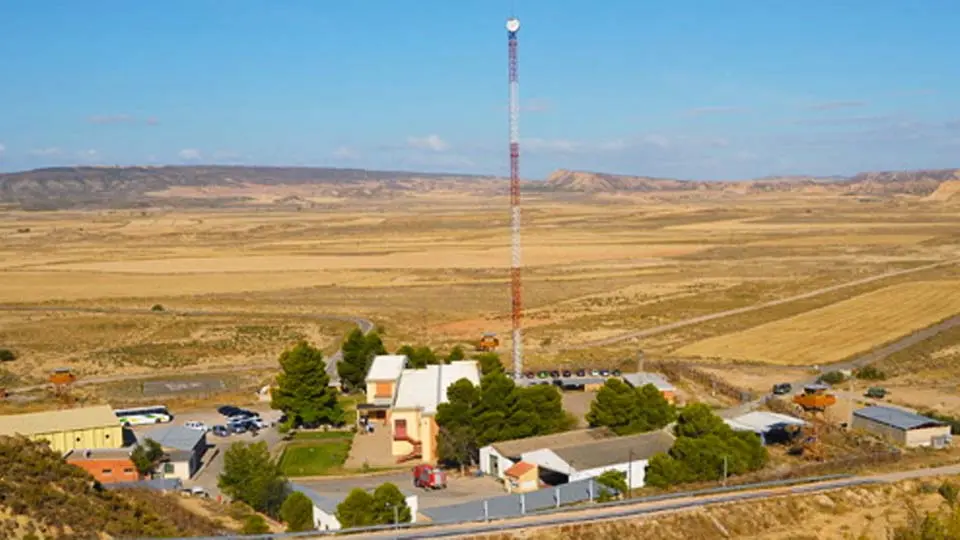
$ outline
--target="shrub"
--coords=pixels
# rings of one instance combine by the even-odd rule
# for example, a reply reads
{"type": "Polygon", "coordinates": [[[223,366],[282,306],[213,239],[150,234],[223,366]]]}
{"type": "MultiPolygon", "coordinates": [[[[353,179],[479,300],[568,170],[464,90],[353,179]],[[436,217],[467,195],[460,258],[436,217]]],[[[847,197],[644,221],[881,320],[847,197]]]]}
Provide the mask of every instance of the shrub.
{"type": "Polygon", "coordinates": [[[886,380],[886,373],[873,366],[866,366],[859,369],[854,372],[854,376],[859,379],[866,380],[886,380]]]}
{"type": "Polygon", "coordinates": [[[241,533],[246,534],[262,534],[270,532],[269,526],[268,526],[264,517],[258,514],[252,514],[245,518],[241,533]]]}
{"type": "Polygon", "coordinates": [[[846,378],[844,374],[838,371],[831,371],[821,375],[818,380],[820,382],[832,385],[840,384],[846,380],[846,378]]]}
{"type": "Polygon", "coordinates": [[[16,360],[17,356],[12,350],[4,348],[5,349],[0,349],[0,361],[7,362],[16,360]]]}
{"type": "Polygon", "coordinates": [[[159,304],[155,304],[151,307],[151,311],[156,312],[161,312],[165,311],[165,309],[163,305],[159,304]]]}
{"type": "Polygon", "coordinates": [[[948,504],[952,505],[956,504],[958,495],[960,492],[956,486],[948,481],[944,481],[939,487],[938,492],[948,504]]]}
{"type": "Polygon", "coordinates": [[[287,525],[287,532],[297,532],[306,531],[312,529],[314,524],[313,519],[313,504],[309,498],[302,493],[298,492],[292,492],[286,499],[281,506],[280,511],[280,517],[287,525]]]}

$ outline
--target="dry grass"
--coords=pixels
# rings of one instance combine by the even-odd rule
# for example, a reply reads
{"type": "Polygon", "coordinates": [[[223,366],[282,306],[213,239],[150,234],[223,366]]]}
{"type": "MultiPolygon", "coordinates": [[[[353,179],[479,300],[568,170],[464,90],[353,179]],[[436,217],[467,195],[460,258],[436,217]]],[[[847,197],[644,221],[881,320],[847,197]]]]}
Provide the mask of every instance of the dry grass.
{"type": "Polygon", "coordinates": [[[960,281],[929,281],[892,286],[802,314],[765,324],[740,332],[708,339],[675,350],[677,356],[731,359],[789,365],[815,365],[836,362],[890,341],[960,312],[960,281]]]}

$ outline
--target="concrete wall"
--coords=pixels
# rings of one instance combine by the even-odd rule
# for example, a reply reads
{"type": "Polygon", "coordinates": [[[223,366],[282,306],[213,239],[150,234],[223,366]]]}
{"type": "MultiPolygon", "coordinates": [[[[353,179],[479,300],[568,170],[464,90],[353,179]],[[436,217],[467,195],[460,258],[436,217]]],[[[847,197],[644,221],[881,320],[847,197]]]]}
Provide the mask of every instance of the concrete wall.
{"type": "Polygon", "coordinates": [[[932,438],[941,438],[950,435],[951,430],[949,426],[938,426],[934,427],[911,430],[906,434],[906,445],[909,447],[932,446],[932,438]]]}
{"type": "Polygon", "coordinates": [[[417,515],[419,511],[419,503],[417,495],[411,495],[404,498],[407,505],[410,509],[411,515],[411,523],[417,523],[417,515]]]}
{"type": "Polygon", "coordinates": [[[123,443],[122,427],[118,424],[114,426],[108,426],[78,430],[70,430],[31,435],[27,438],[36,441],[47,440],[54,451],[64,454],[72,450],[81,449],[120,448],[123,443]]]}
{"type": "Polygon", "coordinates": [[[160,464],[158,467],[164,478],[177,478],[181,480],[190,480],[196,469],[192,462],[195,460],[187,460],[185,461],[172,461],[160,464]]]}
{"type": "Polygon", "coordinates": [[[422,460],[427,463],[435,464],[438,458],[437,451],[437,439],[439,428],[433,415],[421,415],[421,427],[420,429],[423,455],[422,460]]]}
{"type": "Polygon", "coordinates": [[[113,458],[111,459],[85,459],[69,460],[68,463],[81,468],[85,470],[89,473],[97,480],[104,484],[123,482],[135,482],[141,480],[140,476],[130,458],[113,458]]]}
{"type": "Polygon", "coordinates": [[[316,506],[313,506],[313,515],[315,528],[321,530],[337,530],[341,529],[341,525],[335,515],[331,513],[329,514],[323,510],[316,506]]]}
{"type": "Polygon", "coordinates": [[[940,426],[909,430],[900,429],[869,419],[854,415],[851,424],[852,428],[866,431],[885,438],[897,444],[908,447],[931,446],[933,437],[940,437],[950,434],[950,426],[940,426]]]}
{"type": "Polygon", "coordinates": [[[503,480],[505,471],[515,464],[515,462],[502,455],[492,446],[482,447],[479,451],[479,465],[481,470],[484,474],[494,476],[503,480]],[[491,461],[495,463],[495,467],[491,467],[491,461]]]}
{"type": "Polygon", "coordinates": [[[610,470],[615,470],[625,473],[629,488],[634,489],[644,487],[645,477],[645,472],[648,462],[647,460],[636,460],[629,463],[626,462],[605,467],[590,469],[576,472],[570,476],[569,481],[572,482],[594,478],[610,470]]]}
{"type": "Polygon", "coordinates": [[[539,469],[535,467],[525,473],[518,478],[514,478],[506,477],[506,483],[507,491],[511,493],[525,493],[537,490],[539,487],[539,469]]]}

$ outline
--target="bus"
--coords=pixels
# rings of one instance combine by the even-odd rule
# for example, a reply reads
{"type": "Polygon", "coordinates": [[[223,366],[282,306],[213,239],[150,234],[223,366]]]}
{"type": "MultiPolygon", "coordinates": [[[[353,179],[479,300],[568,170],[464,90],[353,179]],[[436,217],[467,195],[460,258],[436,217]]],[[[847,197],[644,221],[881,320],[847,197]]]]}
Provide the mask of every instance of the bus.
{"type": "Polygon", "coordinates": [[[118,418],[122,426],[129,426],[155,424],[170,422],[173,420],[173,416],[165,406],[148,406],[113,410],[118,418]]]}

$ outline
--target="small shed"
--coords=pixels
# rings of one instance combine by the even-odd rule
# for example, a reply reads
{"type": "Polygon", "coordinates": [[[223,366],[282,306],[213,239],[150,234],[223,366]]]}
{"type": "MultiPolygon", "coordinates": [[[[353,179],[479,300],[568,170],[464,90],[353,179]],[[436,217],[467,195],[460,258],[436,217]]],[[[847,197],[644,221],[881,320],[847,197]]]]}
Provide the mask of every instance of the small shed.
{"type": "Polygon", "coordinates": [[[790,438],[788,431],[792,426],[802,427],[807,423],[797,417],[771,412],[755,411],[731,419],[727,419],[723,421],[733,429],[739,431],[750,431],[755,433],[761,438],[761,442],[765,445],[773,442],[784,441],[790,438]]]}
{"type": "Polygon", "coordinates": [[[537,490],[539,486],[539,473],[537,465],[524,461],[520,461],[506,470],[504,473],[506,482],[505,485],[508,493],[524,493],[537,490]]]}
{"type": "Polygon", "coordinates": [[[183,426],[165,426],[150,430],[138,436],[139,442],[151,439],[159,443],[169,458],[161,465],[160,469],[164,478],[179,478],[184,481],[192,478],[200,468],[202,460],[207,448],[206,432],[200,430],[190,429],[183,426]]]}
{"type": "Polygon", "coordinates": [[[874,434],[906,447],[928,447],[941,448],[950,444],[952,439],[950,426],[943,422],[911,412],[891,407],[877,406],[871,406],[853,411],[853,417],[851,427],[874,434]]]}
{"type": "Polygon", "coordinates": [[[626,373],[622,375],[622,379],[629,385],[635,388],[640,388],[648,384],[655,386],[663,395],[666,400],[671,404],[675,403],[676,397],[676,388],[666,380],[667,379],[658,373],[644,372],[638,372],[636,373],[626,373]]]}
{"type": "MultiPolygon", "coordinates": [[[[337,516],[337,507],[347,497],[347,493],[339,494],[335,496],[325,496],[301,484],[291,483],[293,490],[301,493],[311,500],[313,507],[313,516],[314,526],[317,530],[326,531],[340,530],[342,526],[337,516]]],[[[410,510],[411,523],[416,523],[419,510],[418,503],[418,495],[402,491],[406,503],[410,510]]],[[[368,490],[371,494],[374,490],[368,490]]]]}

